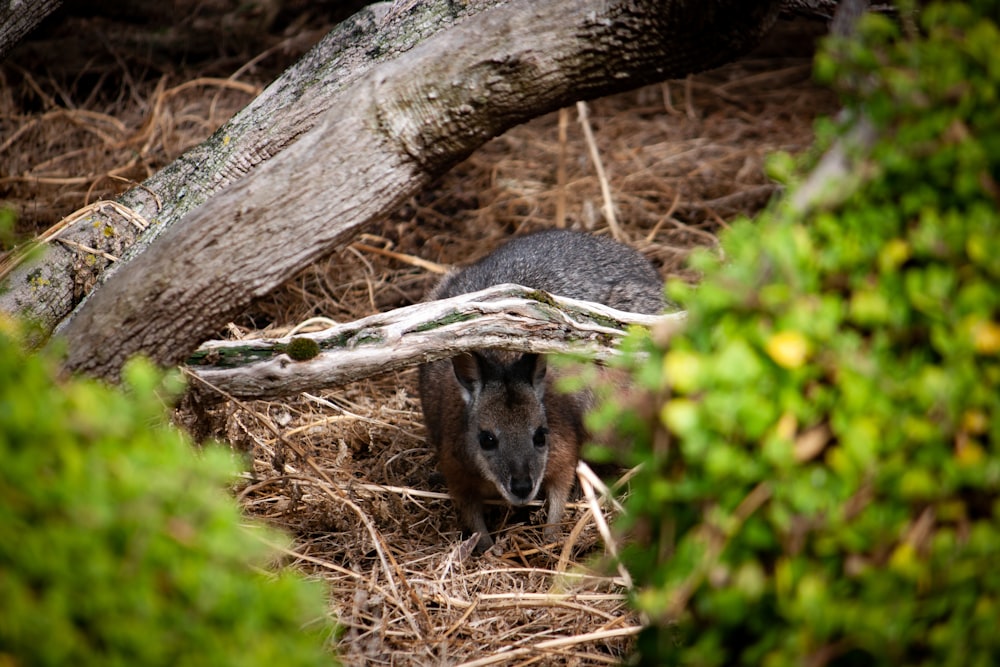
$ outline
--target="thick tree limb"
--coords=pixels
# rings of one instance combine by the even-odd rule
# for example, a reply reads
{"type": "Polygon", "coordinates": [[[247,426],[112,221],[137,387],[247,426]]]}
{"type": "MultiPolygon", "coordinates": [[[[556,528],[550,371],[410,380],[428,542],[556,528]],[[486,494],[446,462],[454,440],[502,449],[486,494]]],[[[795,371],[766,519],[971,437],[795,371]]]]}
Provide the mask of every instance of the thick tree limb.
{"type": "MultiPolygon", "coordinates": [[[[5,280],[7,267],[0,266],[0,309],[36,321],[46,336],[76,308],[84,296],[154,241],[158,235],[220,191],[312,129],[328,108],[350,109],[352,98],[341,93],[377,65],[399,58],[421,41],[487,9],[509,4],[513,0],[422,0],[417,3],[380,3],[366,8],[339,25],[308,54],[209,139],[117,200],[118,207],[95,207],[73,225],[59,231],[58,238],[66,243],[52,243],[44,260],[19,267],[5,280]],[[131,223],[134,219],[146,221],[144,232],[131,223]],[[117,265],[108,260],[108,254],[122,259],[117,265]],[[81,248],[94,248],[96,253],[88,253],[81,248]]],[[[662,75],[680,75],[725,61],[754,42],[768,25],[769,13],[761,20],[750,9],[747,15],[758,23],[727,25],[704,41],[710,50],[718,40],[717,52],[706,62],[698,62],[698,54],[684,54],[689,39],[678,37],[675,51],[680,57],[662,75]]],[[[4,38],[15,41],[59,4],[58,0],[14,1],[0,4],[0,55],[4,38]]],[[[697,3],[674,3],[669,11],[679,15],[682,10],[696,16],[688,28],[690,39],[712,29],[727,2],[710,3],[702,10],[697,3]]],[[[781,9],[798,14],[821,15],[833,13],[837,0],[781,0],[781,9]]],[[[604,77],[629,76],[628,72],[614,70],[610,61],[604,77]]],[[[600,63],[589,63],[601,73],[600,63]]]]}
{"type": "Polygon", "coordinates": [[[680,322],[685,316],[684,312],[655,316],[624,312],[596,303],[559,297],[516,285],[502,285],[466,295],[409,306],[294,338],[306,338],[318,343],[319,355],[297,362],[285,351],[292,338],[208,342],[201,346],[188,361],[190,370],[203,381],[239,398],[266,398],[336,386],[415,364],[432,361],[475,349],[494,347],[535,353],[576,352],[604,360],[616,354],[615,347],[630,325],[650,326],[663,322],[680,322]]]}
{"type": "MultiPolygon", "coordinates": [[[[497,2],[474,0],[454,4],[446,0],[426,0],[403,15],[390,11],[391,2],[371,5],[337,26],[307,54],[205,142],[193,148],[138,187],[123,194],[113,206],[95,206],[72,225],[58,231],[58,238],[67,243],[50,243],[44,261],[21,265],[10,273],[0,293],[0,310],[15,313],[37,322],[46,334],[51,333],[92,289],[152,243],[162,233],[200,205],[311,130],[329,107],[337,107],[336,96],[379,64],[400,56],[422,39],[497,2]],[[82,246],[122,258],[119,263],[111,263],[97,253],[80,252],[82,246]],[[144,221],[141,227],[134,224],[136,218],[144,221]]],[[[350,98],[341,98],[340,104],[349,106],[350,98]]]]}
{"type": "Polygon", "coordinates": [[[756,43],[775,17],[780,2],[626,0],[552,0],[506,4],[483,12],[429,38],[400,58],[381,64],[336,95],[331,109],[312,131],[162,233],[157,242],[118,271],[77,310],[61,329],[68,342],[68,367],[113,378],[129,355],[141,352],[164,364],[177,363],[255,298],[270,291],[307,264],[322,257],[359,226],[384,216],[481,144],[515,124],[578,99],[598,96],[726,62],[756,43]]]}
{"type": "Polygon", "coordinates": [[[241,309],[332,249],[359,226],[381,218],[488,139],[525,120],[583,98],[595,97],[725,63],[755,45],[776,17],[780,0],[612,0],[558,0],[507,2],[429,0],[394,16],[397,40],[382,43],[384,14],[356,27],[359,35],[343,32],[335,60],[347,69],[333,71],[327,59],[311,54],[298,69],[300,77],[280,82],[272,92],[290,91],[279,108],[262,99],[234,124],[164,171],[162,180],[135,189],[120,200],[151,223],[132,249],[133,225],[78,224],[91,237],[73,241],[123,258],[104,283],[66,320],[64,314],[98,278],[87,270],[106,261],[62,247],[60,261],[12,273],[8,292],[0,296],[0,309],[36,316],[49,328],[61,320],[69,351],[68,367],[114,378],[126,358],[141,351],[164,365],[179,362],[241,309]],[[336,59],[348,52],[377,56],[370,63],[336,59]],[[318,76],[332,83],[321,94],[305,82],[318,76]],[[287,127],[276,121],[284,113],[299,114],[300,124],[287,127]],[[452,13],[467,7],[480,12],[458,21],[452,13]],[[453,25],[434,32],[441,16],[453,16],[453,25]],[[48,291],[69,284],[71,293],[49,298],[48,291]],[[228,150],[239,127],[241,151],[228,150]],[[281,138],[271,144],[263,138],[273,132],[281,138]],[[97,244],[111,238],[112,250],[97,244]]]}

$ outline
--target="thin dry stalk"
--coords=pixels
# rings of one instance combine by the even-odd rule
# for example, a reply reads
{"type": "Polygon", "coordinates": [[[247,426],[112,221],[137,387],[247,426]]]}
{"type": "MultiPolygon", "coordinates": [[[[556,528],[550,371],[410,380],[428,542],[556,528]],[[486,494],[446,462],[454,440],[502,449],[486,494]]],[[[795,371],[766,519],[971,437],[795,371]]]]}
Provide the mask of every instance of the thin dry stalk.
{"type": "Polygon", "coordinates": [[[442,275],[447,273],[447,267],[434,262],[430,262],[419,257],[407,254],[395,252],[361,243],[351,243],[351,247],[360,251],[376,254],[396,260],[425,270],[431,273],[442,275]]]}
{"type": "Polygon", "coordinates": [[[580,645],[588,642],[612,638],[629,637],[636,635],[641,631],[642,626],[630,626],[623,628],[593,632],[573,636],[542,641],[532,647],[520,648],[512,648],[488,657],[462,663],[457,667],[482,667],[507,661],[512,658],[530,654],[536,652],[542,652],[580,645]]]}
{"type": "Polygon", "coordinates": [[[555,226],[560,229],[566,228],[566,203],[567,199],[566,186],[566,175],[567,143],[569,119],[569,110],[563,107],[558,113],[558,140],[559,148],[557,161],[556,182],[556,197],[555,226]]]}
{"type": "Polygon", "coordinates": [[[602,196],[604,216],[614,239],[624,241],[623,233],[618,223],[610,186],[590,123],[587,104],[581,101],[576,104],[580,124],[584,133],[591,159],[598,177],[602,196]]]}

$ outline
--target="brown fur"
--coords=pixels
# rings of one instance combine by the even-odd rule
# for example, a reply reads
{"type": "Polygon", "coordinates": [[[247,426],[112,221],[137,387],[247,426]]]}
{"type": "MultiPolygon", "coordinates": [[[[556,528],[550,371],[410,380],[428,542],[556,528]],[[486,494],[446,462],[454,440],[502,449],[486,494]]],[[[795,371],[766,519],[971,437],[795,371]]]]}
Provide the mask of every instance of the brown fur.
{"type": "MultiPolygon", "coordinates": [[[[594,401],[590,392],[566,394],[554,390],[555,379],[543,356],[495,350],[480,350],[420,366],[420,394],[430,442],[438,452],[439,462],[464,530],[481,535],[476,550],[481,552],[493,545],[483,514],[483,501],[498,497],[513,505],[523,505],[544,491],[548,522],[545,538],[554,539],[575,480],[576,465],[586,436],[582,417],[594,401]]],[[[443,298],[510,281],[568,297],[598,301],[618,308],[657,313],[663,308],[662,282],[645,259],[631,248],[606,239],[562,231],[517,238],[468,268],[446,277],[429,298],[443,298]]]]}
{"type": "MultiPolygon", "coordinates": [[[[545,424],[548,430],[547,456],[540,489],[545,493],[548,525],[545,534],[547,539],[553,538],[575,481],[575,468],[585,436],[582,417],[588,402],[584,395],[563,393],[555,390],[553,373],[546,372],[542,402],[526,400],[526,405],[504,406],[494,414],[481,415],[480,423],[469,424],[469,413],[452,408],[464,403],[459,383],[455,378],[454,361],[448,360],[424,365],[421,369],[421,382],[424,410],[431,443],[438,452],[440,470],[444,476],[464,529],[481,533],[477,551],[488,549],[493,543],[483,518],[483,500],[503,498],[495,482],[482,473],[467,444],[470,431],[478,431],[479,425],[495,428],[517,428],[510,420],[532,423],[532,419],[545,424]],[[437,395],[434,399],[426,398],[432,391],[437,395]]],[[[493,353],[492,357],[514,364],[522,355],[515,353],[493,353]]]]}

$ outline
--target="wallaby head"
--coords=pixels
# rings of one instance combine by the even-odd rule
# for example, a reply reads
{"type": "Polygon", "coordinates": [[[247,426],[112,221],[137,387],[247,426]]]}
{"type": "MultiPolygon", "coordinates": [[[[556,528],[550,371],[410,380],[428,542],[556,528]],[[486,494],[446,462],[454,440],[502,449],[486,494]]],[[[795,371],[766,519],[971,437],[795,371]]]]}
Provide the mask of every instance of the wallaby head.
{"type": "Polygon", "coordinates": [[[543,356],[535,354],[515,354],[481,351],[458,355],[451,360],[464,405],[465,427],[463,446],[468,460],[472,461],[481,476],[494,484],[498,493],[511,505],[522,505],[535,499],[541,487],[549,452],[549,434],[544,405],[546,362],[543,356]]]}

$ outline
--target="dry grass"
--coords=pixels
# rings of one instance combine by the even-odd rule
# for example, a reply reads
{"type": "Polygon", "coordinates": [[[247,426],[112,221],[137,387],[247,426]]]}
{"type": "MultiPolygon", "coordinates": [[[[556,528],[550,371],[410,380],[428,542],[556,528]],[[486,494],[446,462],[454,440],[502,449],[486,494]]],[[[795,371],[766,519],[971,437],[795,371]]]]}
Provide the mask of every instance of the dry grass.
{"type": "MultiPolygon", "coordinates": [[[[592,504],[583,499],[568,510],[563,542],[544,545],[534,512],[492,511],[500,552],[477,558],[468,555],[424,435],[412,369],[325,392],[265,403],[228,400],[180,408],[177,420],[222,440],[252,462],[237,495],[248,513],[284,528],[295,537],[285,563],[328,583],[331,614],[344,628],[335,645],[345,664],[598,665],[620,662],[641,622],[625,603],[623,575],[599,563],[605,551],[592,504]]],[[[492,141],[401,210],[262,300],[229,327],[228,336],[270,335],[317,315],[344,322],[420,300],[442,266],[474,260],[510,235],[557,225],[607,233],[612,212],[622,237],[650,257],[665,277],[695,278],[683,265],[692,248],[716,243],[716,234],[737,216],[756,213],[775,190],[762,173],[762,158],[775,150],[799,151],[809,144],[814,116],[835,110],[833,97],[810,84],[808,58],[758,54],[725,69],[588,103],[590,143],[575,108],[537,119],[492,141]],[[599,157],[605,178],[599,178],[593,157],[599,157]]],[[[38,232],[78,208],[141,179],[208,134],[250,98],[261,83],[236,66],[230,76],[187,71],[188,79],[174,81],[175,73],[146,79],[122,95],[84,97],[8,64],[0,92],[0,153],[7,169],[0,177],[0,197],[20,208],[25,232],[38,232]],[[23,100],[47,101],[31,111],[23,100]]],[[[115,81],[139,79],[123,58],[115,81]]],[[[600,518],[614,513],[600,506],[600,518]]]]}

